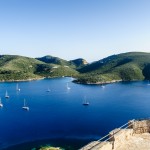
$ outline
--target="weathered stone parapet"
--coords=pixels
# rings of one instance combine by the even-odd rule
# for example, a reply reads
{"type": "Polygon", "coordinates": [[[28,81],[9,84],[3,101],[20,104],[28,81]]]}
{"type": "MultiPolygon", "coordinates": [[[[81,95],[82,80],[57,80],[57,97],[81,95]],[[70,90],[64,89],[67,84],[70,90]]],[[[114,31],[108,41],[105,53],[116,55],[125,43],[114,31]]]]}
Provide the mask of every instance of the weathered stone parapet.
{"type": "Polygon", "coordinates": [[[150,133],[150,120],[135,120],[133,123],[133,133],[136,134],[146,133],[150,133]]]}
{"type": "Polygon", "coordinates": [[[112,130],[110,133],[111,138],[112,137],[110,140],[112,144],[112,149],[114,149],[118,147],[119,146],[121,145],[119,144],[123,144],[126,140],[130,139],[133,134],[133,129],[120,129],[122,130],[118,129],[114,129],[116,130],[112,130]]]}
{"type": "Polygon", "coordinates": [[[128,123],[128,129],[133,129],[133,122],[136,120],[129,120],[128,123]]]}
{"type": "Polygon", "coordinates": [[[97,141],[92,142],[81,149],[79,150],[130,150],[128,149],[134,150],[138,149],[142,150],[146,150],[150,149],[150,119],[145,120],[141,119],[143,120],[132,120],[127,123],[119,128],[116,129],[111,131],[109,134],[97,141]]]}

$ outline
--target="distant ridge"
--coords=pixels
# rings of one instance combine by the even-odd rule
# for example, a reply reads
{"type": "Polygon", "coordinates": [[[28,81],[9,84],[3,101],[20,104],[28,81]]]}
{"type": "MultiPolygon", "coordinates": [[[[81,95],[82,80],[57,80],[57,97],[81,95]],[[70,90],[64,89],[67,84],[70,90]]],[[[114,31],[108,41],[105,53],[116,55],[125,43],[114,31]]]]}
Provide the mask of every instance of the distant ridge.
{"type": "Polygon", "coordinates": [[[35,59],[42,61],[46,63],[51,63],[61,65],[65,65],[69,63],[65,60],[57,57],[55,57],[50,55],[46,55],[46,56],[38,58],[35,59]]]}
{"type": "Polygon", "coordinates": [[[123,81],[144,80],[150,80],[150,53],[138,52],[130,52],[128,53],[124,53],[116,55],[112,55],[108,57],[102,59],[89,64],[87,62],[85,59],[80,58],[73,60],[68,61],[60,58],[47,55],[43,57],[37,58],[32,58],[15,55],[0,55],[0,81],[7,81],[26,80],[30,80],[42,78],[49,78],[67,76],[71,76],[76,78],[75,82],[87,84],[100,84],[119,81],[123,81]]]}
{"type": "Polygon", "coordinates": [[[119,81],[127,81],[138,80],[142,80],[147,79],[145,80],[150,80],[150,53],[138,52],[131,52],[127,53],[124,53],[116,55],[113,55],[100,60],[87,65],[83,67],[78,70],[81,74],[84,74],[84,76],[82,76],[79,78],[78,78],[77,82],[82,83],[105,83],[119,81]]]}
{"type": "Polygon", "coordinates": [[[87,63],[87,61],[81,58],[73,60],[68,61],[60,58],[59,57],[49,56],[51,55],[46,55],[46,56],[38,58],[36,58],[36,59],[46,63],[52,64],[63,65],[70,66],[72,68],[80,67],[86,65],[87,63]]]}
{"type": "Polygon", "coordinates": [[[88,63],[85,59],[79,58],[77,59],[69,61],[74,64],[76,67],[82,67],[88,64],[88,63]]]}

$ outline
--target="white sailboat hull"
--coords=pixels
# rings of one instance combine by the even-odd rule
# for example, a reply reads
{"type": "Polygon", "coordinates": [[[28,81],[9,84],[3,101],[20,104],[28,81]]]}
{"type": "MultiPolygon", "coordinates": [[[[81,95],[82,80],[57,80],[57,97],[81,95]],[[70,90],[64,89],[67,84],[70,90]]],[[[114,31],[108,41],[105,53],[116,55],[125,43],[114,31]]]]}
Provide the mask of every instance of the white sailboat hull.
{"type": "Polygon", "coordinates": [[[23,108],[22,106],[22,109],[27,110],[29,110],[29,107],[24,106],[23,108]]]}
{"type": "Polygon", "coordinates": [[[87,102],[82,104],[85,106],[89,105],[89,102],[87,102]]]}
{"type": "Polygon", "coordinates": [[[9,98],[9,96],[7,91],[6,89],[5,98],[9,98]]]}

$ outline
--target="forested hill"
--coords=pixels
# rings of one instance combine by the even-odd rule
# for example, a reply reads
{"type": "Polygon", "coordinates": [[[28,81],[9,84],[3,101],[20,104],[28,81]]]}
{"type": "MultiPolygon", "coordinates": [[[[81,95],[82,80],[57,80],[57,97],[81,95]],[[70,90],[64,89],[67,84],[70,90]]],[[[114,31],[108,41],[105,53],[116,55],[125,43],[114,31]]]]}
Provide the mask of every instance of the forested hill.
{"type": "Polygon", "coordinates": [[[124,53],[110,56],[95,62],[88,64],[86,60],[80,58],[73,60],[68,61],[60,58],[48,55],[43,57],[37,58],[32,58],[14,55],[0,55],[0,81],[6,81],[25,80],[29,80],[43,78],[47,77],[48,78],[67,76],[71,76],[76,78],[76,82],[88,84],[89,83],[95,83],[93,84],[109,82],[121,81],[144,80],[150,80],[150,53],[136,52],[130,52],[128,53],[124,53]]]}
{"type": "Polygon", "coordinates": [[[39,58],[32,58],[15,55],[0,55],[0,81],[7,81],[26,80],[30,80],[42,78],[48,77],[47,78],[59,77],[66,76],[71,76],[75,77],[79,75],[78,71],[76,71],[77,68],[81,66],[83,66],[85,65],[81,63],[81,60],[78,64],[78,61],[74,62],[75,61],[68,61],[55,57],[50,56],[46,56],[39,58]],[[80,62],[80,66],[79,64],[80,62]]]}
{"type": "Polygon", "coordinates": [[[76,68],[75,69],[78,67],[82,67],[86,65],[87,64],[89,63],[85,60],[81,58],[80,58],[73,60],[68,61],[60,58],[59,57],[49,56],[51,55],[46,55],[46,56],[38,58],[35,58],[46,63],[51,64],[55,64],[59,65],[68,66],[72,68],[76,68]]]}
{"type": "Polygon", "coordinates": [[[78,70],[82,75],[78,80],[78,82],[87,83],[88,83],[109,82],[117,80],[129,81],[132,80],[142,80],[146,79],[149,80],[150,78],[150,53],[136,52],[131,52],[127,53],[124,53],[116,55],[113,55],[95,62],[94,62],[83,67],[78,70]]]}

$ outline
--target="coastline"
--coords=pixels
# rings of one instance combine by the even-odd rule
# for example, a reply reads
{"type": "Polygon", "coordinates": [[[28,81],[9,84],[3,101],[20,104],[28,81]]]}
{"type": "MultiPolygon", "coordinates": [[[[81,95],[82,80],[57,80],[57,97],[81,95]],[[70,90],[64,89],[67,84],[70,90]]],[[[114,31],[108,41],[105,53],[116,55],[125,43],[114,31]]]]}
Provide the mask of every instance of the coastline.
{"type": "Polygon", "coordinates": [[[39,80],[48,79],[61,78],[68,77],[73,78],[70,76],[55,76],[51,77],[46,77],[32,78],[27,79],[13,80],[15,79],[9,80],[0,80],[0,84],[2,82],[21,82],[30,81],[39,80]]]}
{"type": "MultiPolygon", "coordinates": [[[[75,79],[71,81],[77,84],[92,85],[101,85],[114,83],[121,82],[126,82],[141,81],[146,81],[144,80],[136,80],[138,79],[132,80],[125,80],[127,81],[123,80],[114,80],[102,82],[98,82],[94,83],[90,82],[81,82],[77,80],[79,79],[73,78],[75,79]]],[[[0,83],[5,82],[25,82],[39,80],[48,79],[61,78],[68,77],[72,78],[72,76],[54,76],[52,77],[46,77],[32,78],[27,79],[15,80],[11,79],[13,80],[0,80],[0,83]]]]}
{"type": "MultiPolygon", "coordinates": [[[[79,80],[75,80],[72,82],[79,84],[92,85],[98,85],[109,84],[119,82],[123,82],[123,80],[115,80],[102,82],[95,82],[97,83],[87,82],[88,83],[77,81],[79,80]]],[[[133,79],[133,81],[134,81],[134,80],[133,79]]]]}
{"type": "Polygon", "coordinates": [[[40,77],[42,78],[31,78],[27,79],[15,80],[0,80],[0,82],[23,82],[28,81],[41,80],[46,78],[44,77],[40,77]]]}

